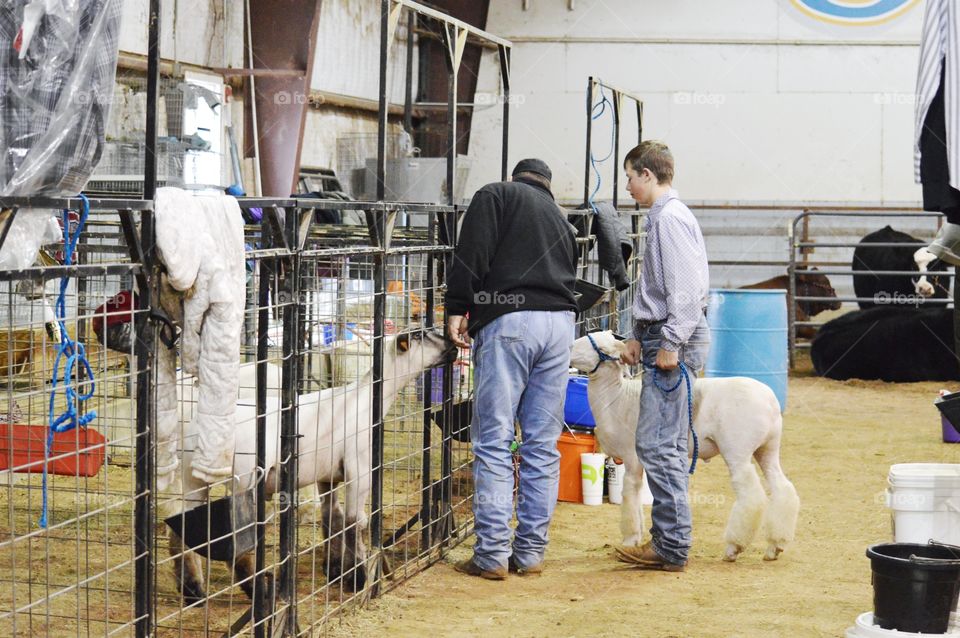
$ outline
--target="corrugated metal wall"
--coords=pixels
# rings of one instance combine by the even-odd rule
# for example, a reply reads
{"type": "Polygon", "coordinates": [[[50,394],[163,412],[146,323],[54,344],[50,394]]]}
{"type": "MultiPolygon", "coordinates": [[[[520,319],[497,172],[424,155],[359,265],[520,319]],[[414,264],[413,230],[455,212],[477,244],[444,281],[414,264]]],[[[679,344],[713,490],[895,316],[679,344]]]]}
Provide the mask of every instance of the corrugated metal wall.
{"type": "MultiPolygon", "coordinates": [[[[380,3],[376,0],[325,0],[322,5],[314,70],[311,89],[376,101],[378,96],[379,60],[379,21],[380,3]]],[[[239,0],[167,0],[162,5],[162,57],[201,67],[243,67],[243,2],[239,0]],[[176,13],[176,47],[174,47],[174,13],[176,13]]],[[[302,159],[303,166],[336,167],[336,139],[345,133],[376,132],[376,112],[326,105],[308,111],[302,159]]],[[[121,52],[145,55],[147,0],[124,0],[121,52]]],[[[119,88],[108,136],[113,139],[128,138],[144,122],[143,99],[131,99],[119,88]]],[[[400,105],[403,101],[406,58],[406,26],[402,23],[397,31],[391,63],[392,100],[400,105]]],[[[237,116],[242,110],[239,103],[234,108],[235,131],[240,137],[243,129],[237,116]]],[[[418,64],[413,64],[414,83],[418,64]]],[[[243,149],[243,139],[238,139],[239,146],[243,149]]]]}

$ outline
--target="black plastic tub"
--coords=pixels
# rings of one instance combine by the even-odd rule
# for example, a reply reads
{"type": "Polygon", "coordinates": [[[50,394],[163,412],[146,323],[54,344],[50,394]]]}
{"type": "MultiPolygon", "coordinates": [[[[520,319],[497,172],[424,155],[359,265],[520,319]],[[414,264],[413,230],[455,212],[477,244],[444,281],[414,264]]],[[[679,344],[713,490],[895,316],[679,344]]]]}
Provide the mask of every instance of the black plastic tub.
{"type": "Polygon", "coordinates": [[[933,634],[945,633],[948,628],[951,610],[955,609],[960,581],[960,548],[939,544],[887,543],[868,547],[866,554],[871,561],[874,596],[874,622],[884,629],[933,634]]]}
{"type": "Polygon", "coordinates": [[[943,396],[934,402],[935,405],[942,415],[952,424],[960,424],[960,392],[955,392],[943,396]]]}
{"type": "Polygon", "coordinates": [[[256,522],[255,491],[249,490],[232,496],[224,497],[167,518],[165,522],[176,534],[181,535],[184,544],[199,554],[215,560],[232,562],[235,558],[256,548],[256,522]]]}

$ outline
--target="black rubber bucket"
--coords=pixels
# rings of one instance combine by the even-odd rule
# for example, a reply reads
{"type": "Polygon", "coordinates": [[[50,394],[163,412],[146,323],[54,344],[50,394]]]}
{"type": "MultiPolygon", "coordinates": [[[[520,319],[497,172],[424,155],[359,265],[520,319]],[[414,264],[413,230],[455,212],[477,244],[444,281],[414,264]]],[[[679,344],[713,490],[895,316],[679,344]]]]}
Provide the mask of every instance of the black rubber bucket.
{"type": "Polygon", "coordinates": [[[960,424],[960,392],[955,392],[943,396],[934,402],[934,404],[940,412],[951,424],[956,423],[960,424]]]}
{"type": "Polygon", "coordinates": [[[933,634],[945,633],[948,628],[951,610],[955,609],[960,583],[960,548],[939,544],[887,543],[868,547],[866,554],[871,561],[874,596],[874,622],[884,629],[933,634]]]}
{"type": "Polygon", "coordinates": [[[252,489],[230,496],[224,497],[167,518],[165,522],[174,532],[181,536],[184,543],[195,552],[211,559],[230,562],[241,555],[253,550],[256,546],[256,518],[255,493],[252,489]]]}

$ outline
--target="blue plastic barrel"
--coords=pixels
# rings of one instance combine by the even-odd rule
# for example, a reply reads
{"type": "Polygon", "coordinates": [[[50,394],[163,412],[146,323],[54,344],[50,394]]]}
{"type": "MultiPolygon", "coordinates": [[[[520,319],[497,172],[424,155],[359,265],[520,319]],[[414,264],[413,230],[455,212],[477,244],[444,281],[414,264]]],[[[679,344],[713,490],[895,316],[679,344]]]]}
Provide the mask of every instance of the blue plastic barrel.
{"type": "Polygon", "coordinates": [[[756,379],[768,385],[776,395],[782,411],[787,407],[788,350],[786,290],[767,290],[717,289],[710,291],[707,319],[711,330],[712,341],[705,368],[705,376],[712,377],[744,376],[756,379]]]}

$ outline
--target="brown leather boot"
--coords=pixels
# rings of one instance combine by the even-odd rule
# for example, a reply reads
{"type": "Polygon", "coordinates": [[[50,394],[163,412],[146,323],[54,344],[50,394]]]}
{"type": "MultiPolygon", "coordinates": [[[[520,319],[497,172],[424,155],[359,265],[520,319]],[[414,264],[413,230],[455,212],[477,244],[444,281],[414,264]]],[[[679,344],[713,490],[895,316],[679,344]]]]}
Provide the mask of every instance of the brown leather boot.
{"type": "Polygon", "coordinates": [[[511,555],[508,561],[508,569],[510,573],[515,573],[521,576],[530,575],[541,575],[543,571],[543,562],[542,562],[526,567],[519,565],[513,556],[511,555]]]}
{"type": "Polygon", "coordinates": [[[481,568],[474,562],[473,557],[455,564],[454,569],[458,572],[473,576],[477,576],[489,580],[505,580],[507,577],[507,568],[501,567],[491,570],[485,570],[481,568]]]}
{"type": "Polygon", "coordinates": [[[685,565],[681,564],[672,563],[662,558],[653,548],[652,543],[648,542],[641,546],[627,547],[621,547],[616,549],[616,556],[618,560],[635,565],[641,568],[648,569],[661,570],[671,572],[681,572],[685,571],[685,565]]]}

